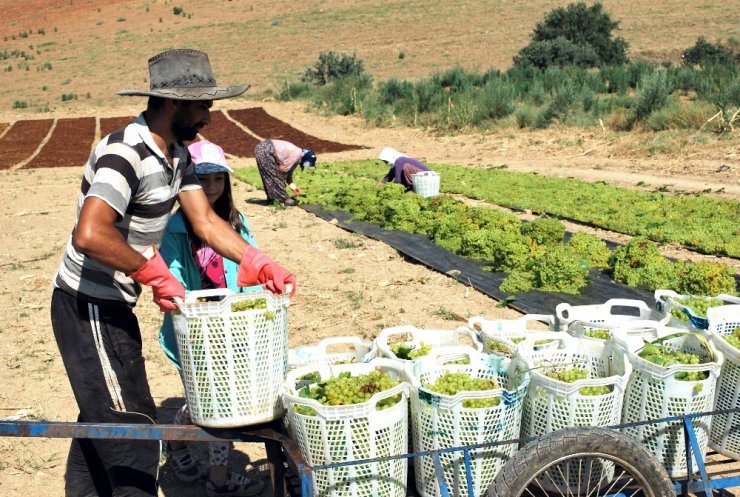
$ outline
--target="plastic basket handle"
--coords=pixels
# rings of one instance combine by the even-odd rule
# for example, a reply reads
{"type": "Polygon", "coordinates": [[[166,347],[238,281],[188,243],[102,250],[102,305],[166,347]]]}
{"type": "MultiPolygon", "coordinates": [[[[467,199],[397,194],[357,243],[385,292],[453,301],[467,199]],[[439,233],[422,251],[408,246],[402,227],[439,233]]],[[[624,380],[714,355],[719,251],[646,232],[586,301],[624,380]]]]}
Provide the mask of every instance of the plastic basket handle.
{"type": "Polygon", "coordinates": [[[235,295],[233,291],[227,288],[221,288],[217,289],[195,290],[188,293],[185,299],[184,303],[188,304],[195,303],[200,298],[207,298],[220,296],[225,297],[235,295]]]}

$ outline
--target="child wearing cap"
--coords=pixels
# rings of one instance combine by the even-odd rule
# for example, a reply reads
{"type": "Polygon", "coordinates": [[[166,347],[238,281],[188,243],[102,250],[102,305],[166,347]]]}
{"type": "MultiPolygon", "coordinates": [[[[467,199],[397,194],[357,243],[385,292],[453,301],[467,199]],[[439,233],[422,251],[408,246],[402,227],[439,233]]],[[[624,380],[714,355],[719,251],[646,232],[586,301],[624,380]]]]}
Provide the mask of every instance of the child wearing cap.
{"type": "MultiPolygon", "coordinates": [[[[197,237],[182,211],[178,210],[171,216],[159,251],[172,273],[183,285],[186,291],[217,288],[228,288],[235,292],[261,290],[262,286],[240,287],[236,284],[238,264],[222,257],[197,237]]],[[[201,140],[190,145],[188,149],[195,165],[196,175],[213,210],[228,223],[251,245],[257,246],[246,218],[236,209],[231,192],[230,175],[233,171],[227,164],[222,148],[206,140],[201,140]]],[[[242,473],[228,472],[228,459],[231,443],[218,441],[209,443],[209,468],[206,489],[208,497],[223,496],[250,496],[259,494],[264,487],[264,482],[252,480],[242,473]]],[[[206,476],[185,443],[172,441],[169,445],[170,457],[178,479],[185,482],[191,482],[206,476]]],[[[180,371],[177,345],[171,315],[167,313],[160,331],[160,344],[168,357],[180,371]]],[[[174,424],[192,424],[187,404],[175,415],[174,424]]]]}

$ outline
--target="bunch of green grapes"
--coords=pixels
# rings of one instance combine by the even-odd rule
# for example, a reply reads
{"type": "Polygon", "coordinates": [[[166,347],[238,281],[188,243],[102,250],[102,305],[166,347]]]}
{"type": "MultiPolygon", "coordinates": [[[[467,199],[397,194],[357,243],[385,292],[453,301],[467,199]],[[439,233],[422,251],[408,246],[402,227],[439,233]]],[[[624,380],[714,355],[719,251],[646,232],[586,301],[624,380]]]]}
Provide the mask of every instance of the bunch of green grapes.
{"type": "MultiPolygon", "coordinates": [[[[247,310],[260,309],[267,309],[267,302],[265,298],[259,298],[251,300],[242,300],[235,302],[231,304],[231,312],[239,312],[247,310]]],[[[273,316],[274,318],[274,311],[273,316]]]]}
{"type": "MultiPolygon", "coordinates": [[[[690,309],[695,316],[706,318],[708,308],[724,305],[722,300],[714,298],[708,298],[693,296],[688,296],[676,299],[675,300],[676,302],[690,309]]],[[[689,318],[681,308],[673,307],[671,310],[671,314],[675,317],[683,321],[688,322],[689,318]]]]}
{"type": "Polygon", "coordinates": [[[511,348],[504,344],[493,340],[487,340],[487,346],[491,353],[503,355],[508,356],[512,355],[512,351],[511,348]]]}
{"type": "MultiPolygon", "coordinates": [[[[499,388],[498,382],[494,379],[471,378],[469,374],[462,372],[452,372],[448,371],[438,377],[435,383],[421,385],[426,389],[438,393],[451,396],[463,391],[474,391],[491,390],[499,388]]],[[[491,398],[480,398],[463,400],[463,407],[468,408],[484,408],[498,406],[500,403],[500,397],[493,397],[491,398]]]]}
{"type": "Polygon", "coordinates": [[[453,361],[445,361],[444,364],[451,364],[466,365],[471,363],[469,356],[468,358],[465,358],[453,361]]]}
{"type": "Polygon", "coordinates": [[[611,340],[611,334],[609,330],[605,329],[589,329],[584,332],[585,336],[597,339],[606,340],[611,340]]]}
{"type": "MultiPolygon", "coordinates": [[[[693,365],[705,363],[698,355],[686,352],[669,350],[661,344],[647,343],[638,354],[638,356],[654,364],[664,367],[669,367],[678,364],[686,364],[693,365]]],[[[706,371],[685,371],[674,374],[675,379],[682,381],[697,381],[707,379],[710,374],[706,371]]]]}
{"type": "Polygon", "coordinates": [[[736,327],[731,335],[727,336],[724,337],[725,340],[736,349],[740,349],[740,327],[736,327]]]}
{"type": "MultiPolygon", "coordinates": [[[[543,371],[544,374],[549,377],[566,383],[572,383],[581,380],[588,379],[589,374],[589,370],[584,368],[572,368],[568,369],[552,369],[543,371]]],[[[609,394],[612,390],[612,386],[587,386],[579,389],[579,394],[586,396],[595,396],[609,394]]]]}
{"type": "MultiPolygon", "coordinates": [[[[399,382],[391,377],[387,372],[377,369],[369,373],[355,376],[348,372],[344,372],[335,377],[306,386],[299,391],[299,397],[314,399],[325,405],[335,406],[355,404],[366,402],[375,394],[395,387],[399,382]]],[[[381,400],[376,405],[376,410],[384,410],[398,403],[401,399],[401,394],[381,400]]],[[[316,415],[316,411],[308,406],[295,405],[294,410],[300,414],[311,416],[316,415]]]]}
{"type": "Polygon", "coordinates": [[[417,358],[428,354],[431,350],[431,345],[420,342],[421,343],[417,346],[413,344],[403,343],[391,344],[391,350],[397,358],[405,360],[413,360],[417,358]]]}

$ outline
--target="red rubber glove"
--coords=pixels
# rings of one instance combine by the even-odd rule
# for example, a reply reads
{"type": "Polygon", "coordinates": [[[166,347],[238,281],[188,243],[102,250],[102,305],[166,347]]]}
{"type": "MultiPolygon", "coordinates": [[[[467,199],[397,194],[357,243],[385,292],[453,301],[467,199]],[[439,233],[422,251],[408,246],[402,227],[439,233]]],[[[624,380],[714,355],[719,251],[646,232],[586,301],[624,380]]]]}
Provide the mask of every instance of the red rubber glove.
{"type": "Polygon", "coordinates": [[[301,190],[299,187],[296,187],[293,191],[296,196],[298,196],[302,195],[302,191],[301,190]]]}
{"type": "Polygon", "coordinates": [[[132,279],[142,284],[152,287],[154,301],[159,307],[162,312],[173,311],[178,309],[172,299],[177,296],[184,300],[185,294],[185,290],[182,284],[172,274],[156,248],[152,244],[141,253],[149,259],[144,265],[135,272],[129,275],[132,279]]]}
{"type": "Polygon", "coordinates": [[[290,295],[293,296],[296,290],[295,276],[291,273],[276,263],[268,256],[254,247],[250,245],[244,252],[238,268],[237,281],[237,285],[242,286],[251,286],[257,284],[261,284],[267,289],[277,294],[282,294],[286,292],[286,285],[291,284],[290,295]]]}

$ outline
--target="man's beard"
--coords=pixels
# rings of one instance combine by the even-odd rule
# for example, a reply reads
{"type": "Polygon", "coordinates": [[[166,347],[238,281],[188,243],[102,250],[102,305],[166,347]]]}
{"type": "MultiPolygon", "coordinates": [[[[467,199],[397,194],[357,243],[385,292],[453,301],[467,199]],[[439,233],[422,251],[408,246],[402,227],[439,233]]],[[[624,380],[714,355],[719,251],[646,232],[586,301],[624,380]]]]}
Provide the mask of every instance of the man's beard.
{"type": "Polygon", "coordinates": [[[171,130],[173,134],[177,141],[191,141],[195,139],[199,131],[202,126],[200,124],[194,125],[178,120],[174,120],[171,126],[171,130]]]}

